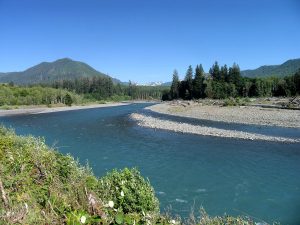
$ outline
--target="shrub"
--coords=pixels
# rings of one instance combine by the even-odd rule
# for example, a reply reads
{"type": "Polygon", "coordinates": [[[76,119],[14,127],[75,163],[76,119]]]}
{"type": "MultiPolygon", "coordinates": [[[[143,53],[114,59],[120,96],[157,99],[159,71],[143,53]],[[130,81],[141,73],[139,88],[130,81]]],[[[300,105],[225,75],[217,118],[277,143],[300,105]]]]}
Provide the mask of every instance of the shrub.
{"type": "Polygon", "coordinates": [[[15,220],[22,224],[63,224],[66,213],[75,210],[83,210],[88,211],[86,192],[91,193],[97,185],[98,180],[94,177],[89,168],[80,166],[71,156],[62,154],[52,150],[45,145],[44,140],[32,137],[26,137],[16,136],[13,131],[0,127],[0,180],[3,184],[3,189],[7,194],[8,204],[3,204],[0,197],[0,224],[10,224],[15,220]]]}
{"type": "Polygon", "coordinates": [[[126,168],[120,171],[116,170],[111,171],[99,181],[99,194],[106,202],[110,201],[114,201],[114,207],[121,210],[125,213],[134,213],[132,212],[141,213],[151,212],[158,213],[159,211],[159,204],[158,200],[155,196],[155,192],[150,184],[149,180],[146,180],[141,176],[139,171],[135,168],[131,169],[126,168]]]}
{"type": "Polygon", "coordinates": [[[230,99],[225,99],[223,105],[224,106],[236,106],[237,104],[234,98],[228,98],[230,99]]]}
{"type": "Polygon", "coordinates": [[[71,106],[73,102],[73,101],[70,95],[67,93],[65,96],[65,103],[67,106],[71,106]]]}
{"type": "Polygon", "coordinates": [[[223,103],[223,106],[243,106],[248,105],[249,101],[250,101],[249,98],[242,99],[240,98],[227,98],[229,99],[225,99],[223,103]]]}

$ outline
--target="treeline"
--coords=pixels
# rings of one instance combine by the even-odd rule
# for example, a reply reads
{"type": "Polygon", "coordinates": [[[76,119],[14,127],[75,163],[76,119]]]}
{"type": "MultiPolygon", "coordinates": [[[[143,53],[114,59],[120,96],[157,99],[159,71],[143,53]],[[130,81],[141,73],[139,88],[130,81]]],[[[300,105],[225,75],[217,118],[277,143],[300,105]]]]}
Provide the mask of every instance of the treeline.
{"type": "Polygon", "coordinates": [[[84,95],[85,98],[97,100],[141,100],[162,99],[162,91],[167,89],[164,87],[158,86],[154,87],[144,86],[138,86],[129,81],[129,85],[114,84],[111,78],[105,77],[94,77],[90,78],[80,78],[72,80],[64,80],[56,81],[50,86],[57,89],[65,89],[69,91],[74,91],[75,93],[84,95]]]}
{"type": "Polygon", "coordinates": [[[56,89],[54,88],[37,86],[33,87],[23,87],[15,86],[11,84],[0,84],[0,106],[5,106],[5,105],[9,106],[16,105],[40,105],[63,104],[70,105],[74,103],[78,104],[83,102],[83,97],[79,95],[69,91],[61,89],[56,89]]]}
{"type": "Polygon", "coordinates": [[[196,99],[208,97],[209,98],[222,99],[232,97],[254,97],[277,96],[292,96],[300,94],[300,67],[298,72],[291,76],[281,77],[253,78],[242,77],[239,66],[235,63],[229,68],[225,65],[220,67],[217,61],[209,70],[208,74],[205,73],[201,64],[196,66],[195,70],[194,72],[191,65],[187,70],[184,80],[180,81],[178,73],[175,69],[170,90],[164,93],[162,97],[163,100],[169,100],[181,98],[182,99],[196,99]]]}
{"type": "Polygon", "coordinates": [[[12,83],[6,84],[0,84],[0,106],[29,105],[43,105],[64,104],[69,105],[86,103],[90,102],[136,100],[161,100],[163,91],[168,89],[168,87],[164,87],[158,86],[154,87],[150,86],[138,86],[130,82],[128,85],[114,84],[110,78],[102,77],[93,77],[91,78],[82,78],[71,80],[65,80],[55,81],[54,83],[25,86],[17,86],[12,83]]]}

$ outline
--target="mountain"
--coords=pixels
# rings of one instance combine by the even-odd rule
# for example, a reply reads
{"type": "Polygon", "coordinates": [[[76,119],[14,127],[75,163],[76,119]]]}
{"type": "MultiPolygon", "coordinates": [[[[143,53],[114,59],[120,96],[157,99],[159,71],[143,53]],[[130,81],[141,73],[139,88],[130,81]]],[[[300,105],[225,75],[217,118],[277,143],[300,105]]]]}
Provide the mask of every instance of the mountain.
{"type": "MultiPolygon", "coordinates": [[[[10,82],[14,82],[16,84],[28,84],[43,83],[52,82],[57,80],[68,79],[73,79],[83,77],[92,77],[96,76],[109,77],[109,76],[96,70],[87,64],[82,62],[72,60],[68,58],[64,58],[51,62],[43,62],[26,70],[22,72],[18,72],[0,73],[0,82],[6,83],[10,82]]],[[[114,83],[121,83],[119,80],[112,78],[114,83]]]]}
{"type": "Polygon", "coordinates": [[[253,70],[247,70],[241,71],[241,75],[247,77],[252,77],[250,78],[258,77],[277,76],[283,76],[292,75],[296,73],[300,67],[300,58],[296,59],[289,60],[280,65],[268,65],[270,66],[265,65],[253,70]]]}
{"type": "Polygon", "coordinates": [[[171,86],[172,82],[165,82],[160,85],[162,86],[167,86],[165,87],[170,86],[171,86]]]}
{"type": "Polygon", "coordinates": [[[158,81],[154,82],[142,83],[143,84],[138,83],[135,85],[140,86],[161,86],[163,82],[158,81]]]}

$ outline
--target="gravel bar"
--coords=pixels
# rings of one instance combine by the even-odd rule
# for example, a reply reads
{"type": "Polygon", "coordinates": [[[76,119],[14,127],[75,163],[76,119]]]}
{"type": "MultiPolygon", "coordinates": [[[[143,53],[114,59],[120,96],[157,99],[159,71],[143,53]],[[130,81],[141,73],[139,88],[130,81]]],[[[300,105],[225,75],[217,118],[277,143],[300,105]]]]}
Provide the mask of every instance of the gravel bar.
{"type": "Polygon", "coordinates": [[[163,103],[154,105],[146,108],[152,111],[164,114],[200,119],[222,122],[234,123],[247,124],[269,126],[274,126],[296,128],[300,128],[300,111],[298,110],[277,109],[269,108],[265,108],[249,106],[239,106],[225,107],[213,105],[201,105],[196,103],[190,102],[185,102],[182,104],[170,102],[171,103],[163,103]]]}
{"type": "Polygon", "coordinates": [[[277,137],[258,134],[245,132],[241,131],[221,129],[203,126],[198,126],[186,123],[175,122],[173,121],[155,118],[150,116],[148,116],[141,114],[133,113],[129,116],[134,120],[137,121],[138,125],[144,127],[156,129],[168,130],[183,133],[187,133],[200,135],[209,136],[229,138],[235,138],[249,140],[275,141],[275,142],[298,143],[300,142],[300,139],[287,138],[283,137],[277,137]]]}

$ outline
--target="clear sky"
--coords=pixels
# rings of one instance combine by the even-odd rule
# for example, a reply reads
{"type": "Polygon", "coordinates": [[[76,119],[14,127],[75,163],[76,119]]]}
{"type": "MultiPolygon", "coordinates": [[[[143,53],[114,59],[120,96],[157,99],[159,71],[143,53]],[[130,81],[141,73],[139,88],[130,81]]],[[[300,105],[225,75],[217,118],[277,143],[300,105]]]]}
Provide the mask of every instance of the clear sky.
{"type": "Polygon", "coordinates": [[[231,65],[236,61],[242,69],[252,69],[262,65],[279,64],[289,59],[300,57],[300,1],[296,0],[200,0],[0,0],[0,72],[22,71],[43,61],[53,61],[60,58],[67,57],[87,63],[96,69],[124,81],[130,80],[141,83],[152,81],[170,81],[175,67],[178,71],[182,79],[189,64],[194,65],[202,63],[206,72],[216,59],[221,64],[231,65]]]}

